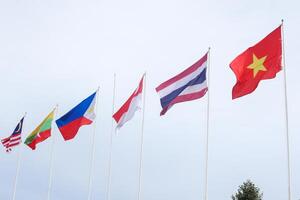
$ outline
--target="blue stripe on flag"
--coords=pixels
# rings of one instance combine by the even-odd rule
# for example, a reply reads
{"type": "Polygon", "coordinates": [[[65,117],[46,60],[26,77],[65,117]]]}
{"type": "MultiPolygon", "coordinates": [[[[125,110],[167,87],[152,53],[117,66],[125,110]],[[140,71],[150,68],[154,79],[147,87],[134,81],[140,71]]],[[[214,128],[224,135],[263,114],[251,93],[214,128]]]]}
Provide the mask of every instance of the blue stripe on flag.
{"type": "Polygon", "coordinates": [[[161,102],[161,106],[164,108],[168,106],[176,97],[180,95],[180,93],[188,87],[191,86],[203,83],[206,79],[206,67],[200,74],[183,86],[173,91],[167,95],[161,98],[160,100],[161,102]]]}
{"type": "Polygon", "coordinates": [[[66,125],[79,118],[84,116],[85,113],[91,104],[94,98],[95,98],[96,92],[94,93],[85,99],[73,108],[67,113],[58,119],[57,118],[56,123],[59,128],[66,125]]]}

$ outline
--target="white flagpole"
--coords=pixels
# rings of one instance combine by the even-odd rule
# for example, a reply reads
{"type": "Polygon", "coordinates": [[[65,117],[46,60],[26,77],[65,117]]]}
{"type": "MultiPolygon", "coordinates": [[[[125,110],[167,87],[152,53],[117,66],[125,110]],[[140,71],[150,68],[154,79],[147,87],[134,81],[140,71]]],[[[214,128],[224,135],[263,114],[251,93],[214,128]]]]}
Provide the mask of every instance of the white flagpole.
{"type": "Polygon", "coordinates": [[[16,171],[16,175],[14,181],[14,186],[12,200],[15,200],[16,194],[17,185],[18,181],[20,167],[21,159],[21,146],[19,146],[18,157],[17,167],[16,171]]]}
{"type": "Polygon", "coordinates": [[[204,195],[204,200],[207,200],[208,198],[208,166],[209,148],[209,120],[210,104],[210,89],[211,91],[210,82],[210,48],[209,46],[207,57],[208,55],[207,62],[207,83],[208,87],[207,96],[207,123],[206,144],[206,151],[205,168],[205,172],[204,195]]]}
{"type": "Polygon", "coordinates": [[[90,168],[89,179],[88,196],[88,200],[92,199],[91,198],[92,190],[92,179],[94,163],[95,151],[95,138],[97,119],[99,117],[98,114],[97,109],[98,111],[98,102],[99,90],[99,86],[96,92],[96,97],[95,108],[94,108],[96,113],[96,117],[94,121],[94,125],[92,139],[92,144],[91,159],[90,168]]]}
{"type": "Polygon", "coordinates": [[[288,200],[291,200],[291,172],[290,161],[290,157],[289,132],[288,112],[288,106],[287,91],[286,72],[285,58],[284,43],[284,36],[283,23],[283,19],[282,21],[281,27],[282,39],[282,55],[283,64],[284,80],[284,88],[285,112],[285,121],[286,131],[287,155],[287,159],[288,177],[288,200]]]}
{"type": "Polygon", "coordinates": [[[116,78],[116,74],[114,74],[113,91],[112,108],[111,125],[110,139],[109,154],[108,171],[108,175],[106,197],[107,200],[110,200],[111,196],[111,173],[112,159],[112,155],[113,137],[113,133],[117,130],[113,127],[114,123],[114,118],[112,117],[114,113],[115,101],[115,92],[116,78]]]}
{"type": "MultiPolygon", "coordinates": [[[[20,166],[22,154],[21,149],[22,151],[22,147],[20,144],[18,154],[18,160],[17,164],[16,175],[14,181],[14,186],[12,200],[15,200],[16,194],[17,185],[18,181],[20,166]]],[[[24,119],[27,113],[26,111],[23,117],[24,119]]],[[[22,131],[23,133],[23,129],[24,127],[22,123],[22,125],[22,131]]]]}
{"type": "MultiPolygon", "coordinates": [[[[50,160],[49,176],[48,190],[47,195],[47,200],[50,200],[51,194],[52,185],[53,169],[53,158],[55,142],[56,138],[55,134],[52,135],[53,139],[51,147],[50,160]]],[[[57,116],[58,110],[58,105],[56,105],[55,110],[55,115],[53,116],[57,116]]]]}
{"type": "Polygon", "coordinates": [[[138,193],[138,200],[142,199],[141,198],[141,190],[142,182],[141,184],[142,174],[142,167],[143,161],[142,163],[143,153],[143,148],[144,132],[144,124],[145,108],[145,104],[146,88],[146,72],[144,75],[143,84],[144,82],[143,87],[144,91],[143,92],[143,100],[142,117],[141,134],[141,139],[140,150],[140,154],[139,171],[139,175],[138,186],[139,184],[138,193]]]}

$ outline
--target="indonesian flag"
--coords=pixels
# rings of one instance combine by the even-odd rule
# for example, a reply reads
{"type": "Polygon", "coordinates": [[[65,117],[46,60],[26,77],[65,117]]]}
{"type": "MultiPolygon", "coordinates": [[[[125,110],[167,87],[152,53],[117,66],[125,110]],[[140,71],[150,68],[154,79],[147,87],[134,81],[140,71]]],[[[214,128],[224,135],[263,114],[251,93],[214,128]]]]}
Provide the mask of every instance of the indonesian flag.
{"type": "Polygon", "coordinates": [[[129,98],[121,107],[113,116],[117,124],[117,128],[121,128],[126,122],[133,118],[134,115],[137,110],[141,109],[141,105],[143,88],[144,74],[141,80],[140,79],[139,85],[129,98]]]}

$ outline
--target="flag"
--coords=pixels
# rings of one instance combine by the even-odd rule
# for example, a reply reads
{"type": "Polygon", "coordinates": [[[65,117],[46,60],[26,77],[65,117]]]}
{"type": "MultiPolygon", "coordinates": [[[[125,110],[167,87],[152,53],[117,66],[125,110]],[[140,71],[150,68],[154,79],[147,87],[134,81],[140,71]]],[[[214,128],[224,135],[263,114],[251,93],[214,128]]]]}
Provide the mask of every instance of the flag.
{"type": "Polygon", "coordinates": [[[35,150],[38,143],[42,142],[51,136],[51,127],[54,116],[55,108],[38,126],[34,130],[26,139],[24,143],[29,146],[32,150],[35,150]]]}
{"type": "Polygon", "coordinates": [[[143,88],[144,74],[141,80],[140,79],[139,85],[136,89],[131,95],[128,99],[121,107],[113,116],[113,117],[117,124],[117,128],[121,128],[126,122],[133,118],[134,115],[137,110],[141,109],[141,103],[143,88]]]}
{"type": "Polygon", "coordinates": [[[73,139],[76,135],[80,127],[84,125],[88,125],[92,123],[96,116],[94,112],[94,110],[96,99],[96,93],[98,92],[95,92],[80,103],[60,118],[56,120],[56,123],[64,139],[64,140],[68,140],[73,139]]]}
{"type": "Polygon", "coordinates": [[[282,51],[281,30],[281,26],[277,28],[263,39],[255,45],[249,48],[233,60],[230,65],[231,68],[235,74],[237,81],[235,85],[232,90],[232,99],[238,98],[253,92],[257,87],[260,81],[262,80],[275,78],[277,73],[282,69],[282,51]]]}
{"type": "Polygon", "coordinates": [[[18,124],[11,135],[8,137],[1,140],[1,141],[3,145],[6,149],[7,152],[11,151],[11,148],[20,144],[21,142],[21,136],[23,124],[24,117],[23,117],[18,124]]]}
{"type": "Polygon", "coordinates": [[[206,76],[207,65],[207,61],[208,53],[206,53],[203,57],[194,64],[179,74],[172,78],[159,85],[156,89],[159,95],[162,108],[160,115],[164,115],[174,104],[187,101],[198,99],[204,96],[208,90],[206,76]]]}

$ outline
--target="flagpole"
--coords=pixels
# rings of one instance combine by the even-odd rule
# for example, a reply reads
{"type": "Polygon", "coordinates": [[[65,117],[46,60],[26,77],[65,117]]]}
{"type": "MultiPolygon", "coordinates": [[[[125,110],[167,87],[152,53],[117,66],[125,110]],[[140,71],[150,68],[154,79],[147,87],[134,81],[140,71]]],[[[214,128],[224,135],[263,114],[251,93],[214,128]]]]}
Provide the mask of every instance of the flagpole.
{"type": "MultiPolygon", "coordinates": [[[[16,194],[17,185],[18,181],[19,173],[21,161],[21,157],[22,151],[21,153],[22,147],[23,146],[19,146],[18,157],[17,165],[16,174],[14,181],[14,186],[12,200],[15,200],[16,194]]],[[[23,117],[24,119],[27,113],[26,111],[23,117]]],[[[25,126],[22,125],[23,127],[22,126],[22,130],[23,132],[23,128],[25,126]]]]}
{"type": "Polygon", "coordinates": [[[94,125],[92,139],[92,146],[91,157],[90,170],[89,179],[88,196],[88,200],[92,199],[91,198],[92,188],[92,178],[94,162],[95,152],[95,140],[96,126],[97,118],[99,117],[98,114],[97,109],[98,111],[98,102],[99,90],[99,86],[96,92],[96,96],[95,109],[96,114],[97,114],[95,119],[94,121],[94,125]]]}
{"type": "Polygon", "coordinates": [[[283,65],[284,79],[284,89],[285,113],[285,118],[286,134],[287,152],[287,159],[288,177],[288,200],[291,200],[291,176],[290,157],[290,149],[289,134],[289,130],[288,111],[288,107],[287,90],[286,71],[285,57],[284,44],[284,40],[283,19],[282,20],[281,26],[282,40],[282,52],[283,58],[282,56],[283,61],[283,65]]]}
{"type": "Polygon", "coordinates": [[[139,179],[138,186],[139,184],[138,193],[138,200],[142,199],[141,198],[141,190],[142,182],[141,184],[142,174],[142,167],[143,161],[142,163],[143,153],[143,148],[144,132],[144,125],[145,109],[145,104],[146,88],[146,72],[144,75],[143,84],[144,82],[143,87],[144,91],[143,92],[143,98],[142,117],[141,134],[141,139],[140,150],[140,154],[139,171],[139,179]]]}
{"type": "Polygon", "coordinates": [[[111,196],[110,191],[111,193],[111,173],[112,159],[112,155],[113,137],[113,133],[117,130],[113,127],[114,123],[114,118],[112,117],[114,113],[115,101],[115,94],[116,78],[116,74],[114,73],[113,91],[112,107],[111,126],[110,138],[109,153],[108,173],[107,188],[107,192],[106,196],[107,200],[110,200],[111,196]]]}
{"type": "Polygon", "coordinates": [[[17,185],[19,173],[20,168],[21,156],[21,146],[19,147],[18,156],[17,167],[16,171],[16,175],[14,181],[14,186],[12,200],[15,200],[16,194],[17,185]]]}
{"type": "Polygon", "coordinates": [[[208,166],[209,148],[209,120],[210,114],[209,116],[210,108],[210,88],[211,90],[210,83],[210,46],[208,49],[207,57],[208,55],[207,62],[207,82],[208,86],[207,97],[207,114],[206,137],[206,147],[205,164],[205,172],[204,195],[204,200],[207,200],[208,198],[208,166]]]}
{"type": "MultiPolygon", "coordinates": [[[[50,200],[52,185],[53,168],[53,164],[54,150],[55,142],[56,138],[55,134],[53,134],[53,139],[51,147],[50,160],[49,178],[48,189],[47,196],[47,200],[50,200]]],[[[58,103],[55,108],[55,115],[53,116],[57,116],[58,110],[58,103]]]]}

